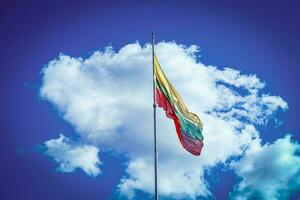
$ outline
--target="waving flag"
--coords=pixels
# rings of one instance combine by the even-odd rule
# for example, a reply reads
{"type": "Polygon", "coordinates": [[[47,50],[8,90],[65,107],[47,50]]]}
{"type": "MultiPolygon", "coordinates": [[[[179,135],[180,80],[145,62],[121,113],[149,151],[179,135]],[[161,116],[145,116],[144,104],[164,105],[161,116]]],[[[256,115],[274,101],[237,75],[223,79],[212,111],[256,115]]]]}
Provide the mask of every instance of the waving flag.
{"type": "Polygon", "coordinates": [[[154,55],[154,71],[156,80],[156,86],[155,90],[156,96],[156,104],[164,109],[167,117],[173,119],[178,137],[182,145],[186,150],[195,155],[200,155],[203,145],[203,137],[202,132],[203,126],[201,121],[199,117],[195,114],[189,111],[185,105],[180,95],[172,85],[165,75],[161,68],[156,55],[154,55]]]}

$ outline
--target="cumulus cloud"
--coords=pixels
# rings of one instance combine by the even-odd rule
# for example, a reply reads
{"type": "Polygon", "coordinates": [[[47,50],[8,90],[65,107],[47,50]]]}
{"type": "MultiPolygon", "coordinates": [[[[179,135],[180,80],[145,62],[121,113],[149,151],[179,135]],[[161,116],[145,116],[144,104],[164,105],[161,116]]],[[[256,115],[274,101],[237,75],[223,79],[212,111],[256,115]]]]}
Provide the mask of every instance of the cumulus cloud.
{"type": "Polygon", "coordinates": [[[247,151],[244,157],[240,160],[231,164],[231,168],[233,168],[237,174],[243,180],[235,187],[235,191],[231,195],[231,199],[252,199],[252,198],[273,200],[280,199],[288,199],[290,194],[294,191],[300,188],[300,157],[295,154],[300,151],[300,144],[291,142],[291,135],[288,135],[283,138],[278,140],[273,144],[258,145],[252,146],[247,151]]]}
{"type": "MultiPolygon", "coordinates": [[[[72,124],[81,138],[88,145],[94,145],[104,151],[111,151],[125,155],[128,159],[126,172],[118,187],[122,195],[133,198],[136,190],[140,190],[147,193],[153,193],[153,156],[152,85],[151,48],[149,44],[142,46],[136,42],[125,46],[117,52],[111,47],[107,47],[104,51],[97,51],[87,58],[77,58],[62,54],[56,59],[49,62],[42,71],[43,78],[40,94],[43,99],[52,103],[54,107],[60,111],[64,120],[72,124]]],[[[157,119],[158,144],[159,154],[159,191],[162,196],[178,198],[193,199],[198,196],[210,196],[209,186],[203,177],[204,170],[219,163],[225,163],[230,158],[241,155],[249,146],[260,145],[259,134],[256,128],[256,124],[265,124],[272,115],[279,109],[286,109],[288,104],[280,97],[271,95],[263,92],[264,84],[254,75],[245,75],[232,68],[226,68],[221,70],[214,66],[207,66],[197,60],[198,47],[193,45],[188,47],[171,42],[161,42],[156,45],[157,55],[162,67],[171,81],[181,94],[190,110],[199,115],[204,125],[204,146],[201,157],[196,157],[188,153],[181,147],[175,132],[173,122],[166,118],[162,110],[158,108],[157,119]]]]}
{"type": "Polygon", "coordinates": [[[51,157],[59,164],[58,171],[65,172],[72,172],[79,168],[83,170],[87,175],[92,176],[96,176],[100,174],[99,166],[100,162],[98,155],[99,150],[97,147],[89,145],[76,144],[69,139],[64,136],[65,135],[60,135],[59,138],[46,141],[44,144],[45,151],[43,152],[47,155],[51,157]]]}

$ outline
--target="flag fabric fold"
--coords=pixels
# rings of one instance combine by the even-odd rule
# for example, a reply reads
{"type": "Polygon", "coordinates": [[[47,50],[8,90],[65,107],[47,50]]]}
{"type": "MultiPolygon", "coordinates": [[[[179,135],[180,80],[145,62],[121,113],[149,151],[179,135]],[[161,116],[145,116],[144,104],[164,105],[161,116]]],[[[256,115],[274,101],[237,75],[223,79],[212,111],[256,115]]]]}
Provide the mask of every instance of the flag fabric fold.
{"type": "Polygon", "coordinates": [[[156,86],[155,93],[156,101],[156,105],[164,109],[168,118],[173,119],[178,137],[181,144],[186,150],[194,155],[200,156],[203,145],[203,134],[202,136],[203,125],[199,117],[195,114],[189,111],[185,105],[180,95],[172,85],[165,75],[161,68],[156,55],[154,55],[154,67],[156,86]]]}

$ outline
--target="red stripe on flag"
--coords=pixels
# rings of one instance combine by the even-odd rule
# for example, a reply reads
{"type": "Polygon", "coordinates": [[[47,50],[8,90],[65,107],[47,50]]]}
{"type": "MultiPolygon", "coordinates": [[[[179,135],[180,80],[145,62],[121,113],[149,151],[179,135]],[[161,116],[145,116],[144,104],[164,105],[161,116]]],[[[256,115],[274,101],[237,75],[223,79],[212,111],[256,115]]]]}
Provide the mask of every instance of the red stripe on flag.
{"type": "Polygon", "coordinates": [[[186,134],[181,132],[181,126],[178,118],[175,113],[174,108],[167,100],[164,94],[157,88],[156,89],[156,102],[158,106],[164,109],[167,117],[171,119],[173,119],[176,129],[177,135],[179,139],[182,146],[188,151],[194,155],[198,156],[202,153],[201,152],[203,146],[203,142],[202,141],[191,138],[186,134]]]}
{"type": "Polygon", "coordinates": [[[184,147],[183,140],[180,130],[181,130],[179,120],[175,113],[173,106],[169,103],[162,92],[157,88],[156,89],[156,101],[157,105],[165,110],[166,114],[167,117],[174,120],[175,125],[177,134],[180,141],[184,147]]]}

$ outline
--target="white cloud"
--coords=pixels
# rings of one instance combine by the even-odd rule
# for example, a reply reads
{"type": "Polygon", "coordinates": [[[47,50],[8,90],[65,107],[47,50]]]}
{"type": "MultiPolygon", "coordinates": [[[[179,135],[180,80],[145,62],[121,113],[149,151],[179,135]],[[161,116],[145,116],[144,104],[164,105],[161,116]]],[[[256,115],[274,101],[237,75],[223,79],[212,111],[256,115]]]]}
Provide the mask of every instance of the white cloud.
{"type": "Polygon", "coordinates": [[[44,153],[54,158],[54,159],[60,166],[56,169],[62,172],[72,172],[79,168],[83,170],[87,175],[92,176],[96,176],[100,174],[100,170],[98,166],[100,163],[98,156],[99,149],[97,147],[89,145],[76,144],[61,134],[60,137],[56,139],[49,140],[44,143],[46,150],[44,153]]]}
{"type": "MultiPolygon", "coordinates": [[[[116,53],[110,46],[103,52],[97,51],[87,58],[75,58],[65,55],[60,55],[58,59],[52,61],[43,69],[43,82],[40,92],[42,98],[50,102],[61,112],[64,119],[73,125],[83,141],[101,148],[105,151],[112,151],[126,155],[128,159],[127,174],[122,178],[119,187],[122,194],[129,197],[134,197],[134,190],[141,190],[149,193],[153,192],[153,163],[152,154],[153,142],[151,46],[148,44],[142,47],[137,43],[125,45],[116,53]]],[[[246,147],[259,144],[259,134],[254,125],[266,123],[277,109],[287,109],[287,104],[279,97],[262,93],[264,85],[255,75],[243,75],[238,71],[231,68],[220,70],[213,66],[206,66],[197,60],[196,54],[198,49],[195,45],[188,47],[171,42],[161,42],[156,45],[156,51],[160,62],[168,77],[181,94],[190,110],[198,114],[204,123],[204,148],[200,157],[195,157],[184,150],[178,141],[172,121],[166,118],[162,110],[158,109],[157,117],[158,123],[159,173],[159,191],[161,195],[178,198],[192,198],[210,195],[208,185],[203,178],[204,169],[226,162],[232,156],[242,155],[246,147]]]]}
{"type": "Polygon", "coordinates": [[[300,150],[300,144],[291,142],[291,136],[287,134],[284,138],[276,140],[274,144],[269,144],[253,146],[247,150],[245,156],[239,161],[231,163],[231,166],[242,179],[240,183],[235,187],[235,191],[230,195],[234,199],[252,199],[253,197],[261,199],[267,199],[271,200],[282,199],[288,199],[291,192],[292,192],[300,188],[300,157],[296,155],[296,152],[300,150]]]}

